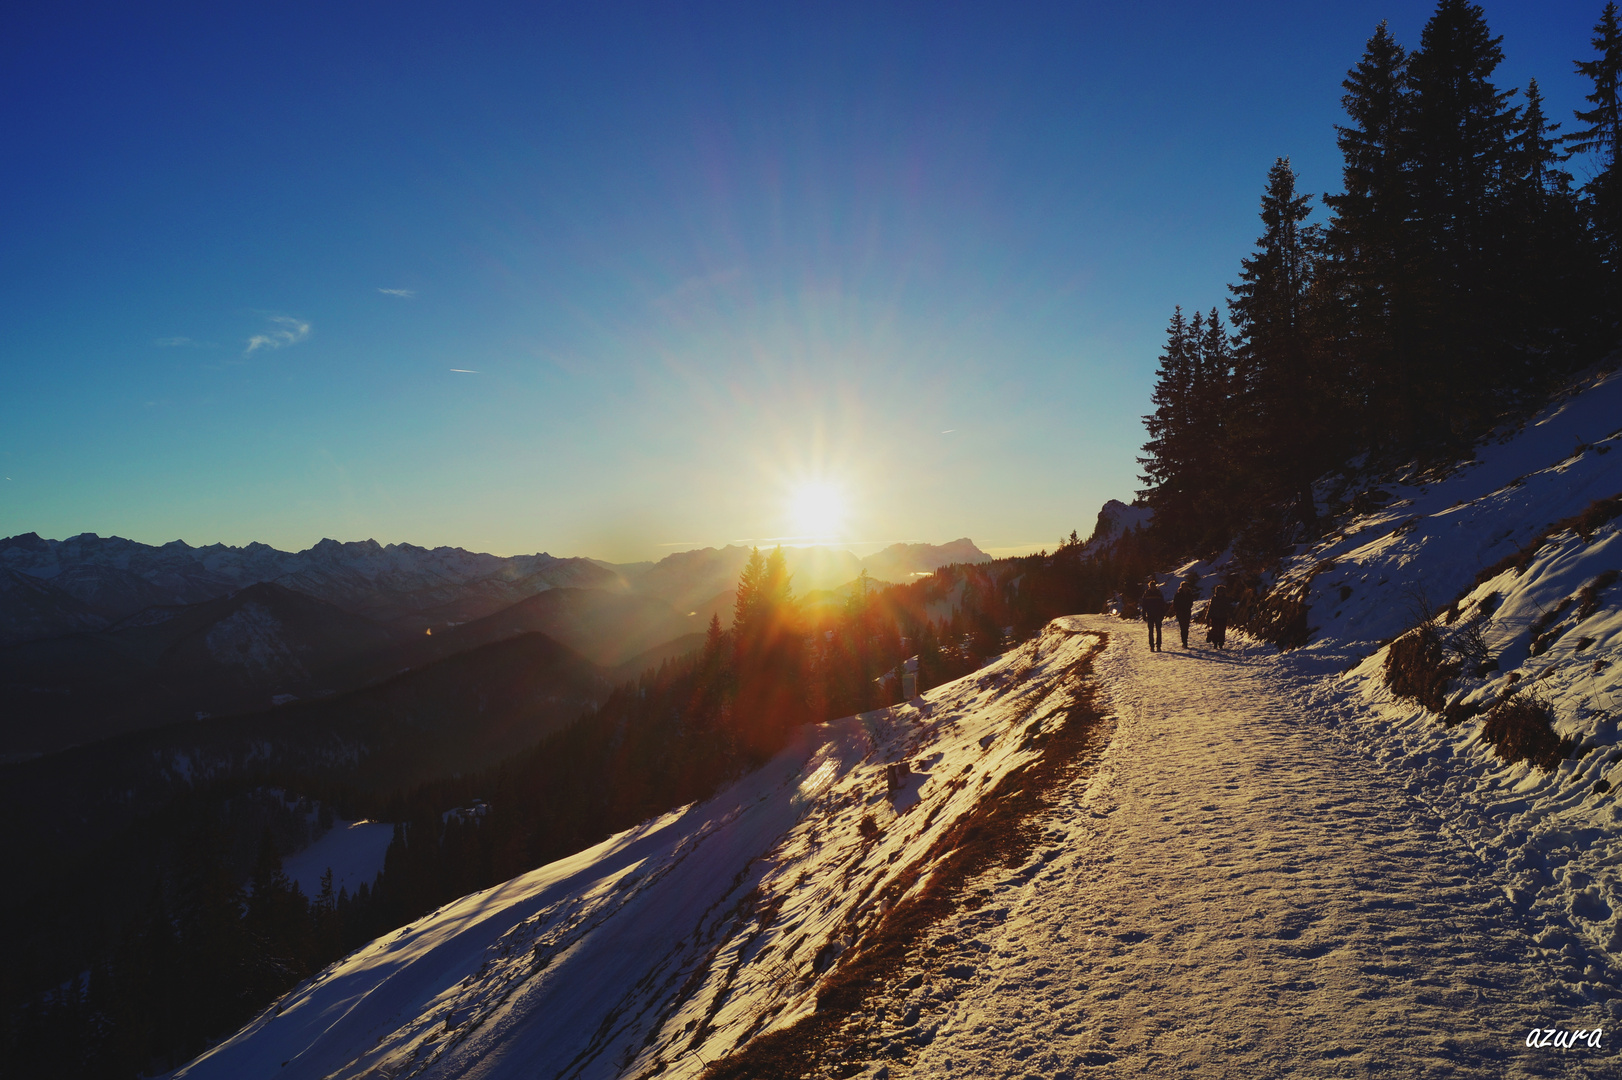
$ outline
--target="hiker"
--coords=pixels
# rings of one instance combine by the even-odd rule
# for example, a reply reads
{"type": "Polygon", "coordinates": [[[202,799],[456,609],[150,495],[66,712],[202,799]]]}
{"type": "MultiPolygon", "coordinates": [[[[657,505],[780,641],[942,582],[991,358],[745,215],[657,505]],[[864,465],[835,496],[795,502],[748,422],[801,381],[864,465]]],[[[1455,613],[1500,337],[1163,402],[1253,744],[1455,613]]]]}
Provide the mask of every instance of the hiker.
{"type": "Polygon", "coordinates": [[[1179,628],[1182,646],[1186,650],[1189,646],[1189,629],[1193,611],[1193,606],[1200,593],[1197,575],[1191,570],[1176,590],[1172,602],[1173,611],[1179,628]]]}
{"type": "Polygon", "coordinates": [[[1214,590],[1207,612],[1209,627],[1209,640],[1219,649],[1225,648],[1225,632],[1231,613],[1231,602],[1228,597],[1226,586],[1219,584],[1214,590]]]}
{"type": "Polygon", "coordinates": [[[1139,600],[1140,611],[1148,626],[1149,642],[1151,651],[1160,651],[1162,635],[1162,622],[1167,609],[1167,603],[1156,580],[1151,577],[1147,581],[1144,593],[1139,600]]]}

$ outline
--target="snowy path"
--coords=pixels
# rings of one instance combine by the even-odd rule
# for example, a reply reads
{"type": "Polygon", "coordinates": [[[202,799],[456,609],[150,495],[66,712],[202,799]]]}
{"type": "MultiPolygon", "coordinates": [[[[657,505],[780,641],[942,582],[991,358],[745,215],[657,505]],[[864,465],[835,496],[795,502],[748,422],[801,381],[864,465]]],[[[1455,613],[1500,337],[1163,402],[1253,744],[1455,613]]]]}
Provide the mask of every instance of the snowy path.
{"type": "Polygon", "coordinates": [[[1149,653],[1138,626],[1092,616],[1075,622],[1112,635],[1097,669],[1120,723],[1103,765],[1053,824],[1068,852],[1037,882],[1010,888],[948,929],[958,950],[982,953],[981,977],[965,984],[934,977],[915,992],[928,1034],[898,1074],[979,1077],[1622,1076],[1612,995],[1610,972],[1583,968],[1593,959],[1576,944],[1541,950],[1494,875],[1448,837],[1442,820],[1389,774],[1334,736],[1334,718],[1292,707],[1298,685],[1273,650],[1241,646],[1220,654],[1208,648],[1149,653]],[[1604,1024],[1604,1049],[1528,1049],[1524,1041],[1530,1028],[1587,1029],[1604,1024]]]}

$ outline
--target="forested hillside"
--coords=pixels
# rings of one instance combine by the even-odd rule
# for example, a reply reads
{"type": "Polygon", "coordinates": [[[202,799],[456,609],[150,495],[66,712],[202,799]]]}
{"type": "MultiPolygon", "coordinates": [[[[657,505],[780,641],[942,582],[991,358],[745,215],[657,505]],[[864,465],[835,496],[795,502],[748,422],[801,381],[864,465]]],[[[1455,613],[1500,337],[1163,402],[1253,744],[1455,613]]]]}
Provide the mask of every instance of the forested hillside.
{"type": "Polygon", "coordinates": [[[1503,419],[1527,414],[1563,378],[1612,350],[1622,309],[1622,164],[1618,140],[1622,36],[1615,4],[1607,4],[1594,30],[1593,53],[1576,63],[1592,90],[1569,130],[1548,113],[1535,79],[1519,90],[1492,81],[1504,53],[1477,4],[1441,0],[1414,49],[1396,41],[1382,22],[1344,82],[1346,119],[1334,133],[1343,158],[1343,191],[1322,198],[1327,217],[1319,217],[1285,156],[1269,169],[1261,205],[1262,232],[1231,286],[1226,323],[1218,310],[1172,313],[1148,422],[1141,497],[1155,511],[1154,538],[1168,552],[1220,551],[1233,541],[1263,557],[1312,534],[1323,508],[1313,502],[1313,481],[1350,465],[1374,472],[1416,459],[1437,464],[1468,456],[1472,443],[1503,419]],[[1592,175],[1579,186],[1571,169],[1592,175]]]}

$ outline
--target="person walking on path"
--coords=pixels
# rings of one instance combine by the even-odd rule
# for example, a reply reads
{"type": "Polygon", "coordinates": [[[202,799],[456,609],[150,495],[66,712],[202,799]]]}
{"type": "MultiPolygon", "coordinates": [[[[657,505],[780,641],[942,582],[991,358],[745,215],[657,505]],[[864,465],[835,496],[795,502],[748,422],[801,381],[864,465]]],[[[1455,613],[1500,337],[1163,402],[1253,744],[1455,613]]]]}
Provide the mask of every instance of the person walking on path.
{"type": "Polygon", "coordinates": [[[1209,634],[1211,642],[1219,649],[1225,648],[1225,633],[1231,614],[1231,603],[1227,595],[1226,586],[1219,584],[1214,590],[1207,612],[1207,617],[1210,629],[1209,634]]]}
{"type": "Polygon", "coordinates": [[[1160,651],[1162,638],[1162,623],[1168,606],[1157,582],[1152,577],[1147,581],[1145,590],[1139,601],[1140,612],[1148,625],[1149,644],[1152,651],[1160,651]]]}
{"type": "Polygon", "coordinates": [[[1191,571],[1180,584],[1173,597],[1172,606],[1180,632],[1181,642],[1184,649],[1189,648],[1189,629],[1195,600],[1200,596],[1197,576],[1191,571]]]}

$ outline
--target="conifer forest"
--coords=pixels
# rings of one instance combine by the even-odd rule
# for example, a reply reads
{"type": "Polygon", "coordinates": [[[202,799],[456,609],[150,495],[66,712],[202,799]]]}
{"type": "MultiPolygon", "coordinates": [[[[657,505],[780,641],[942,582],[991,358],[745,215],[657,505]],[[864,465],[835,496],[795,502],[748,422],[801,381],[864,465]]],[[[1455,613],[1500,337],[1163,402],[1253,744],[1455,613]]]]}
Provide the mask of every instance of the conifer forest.
{"type": "Polygon", "coordinates": [[[1439,461],[1459,451],[1499,421],[1538,401],[1555,381],[1613,349],[1622,295],[1622,148],[1618,145],[1622,36],[1615,4],[1606,4],[1593,28],[1592,51],[1575,62],[1592,90],[1573,118],[1549,116],[1535,79],[1520,89],[1493,82],[1504,53],[1479,4],[1442,0],[1416,44],[1397,42],[1382,22],[1343,82],[1345,119],[1333,132],[1342,156],[1343,190],[1320,199],[1328,219],[1314,222],[1314,195],[1299,190],[1287,156],[1268,168],[1261,200],[1261,233],[1230,287],[1226,321],[1218,308],[1172,313],[1147,423],[1141,495],[1156,511],[1155,532],[1170,547],[1219,550],[1241,533],[1261,551],[1317,519],[1310,489],[1314,479],[1357,458],[1370,465],[1418,458],[1439,461]]]}

